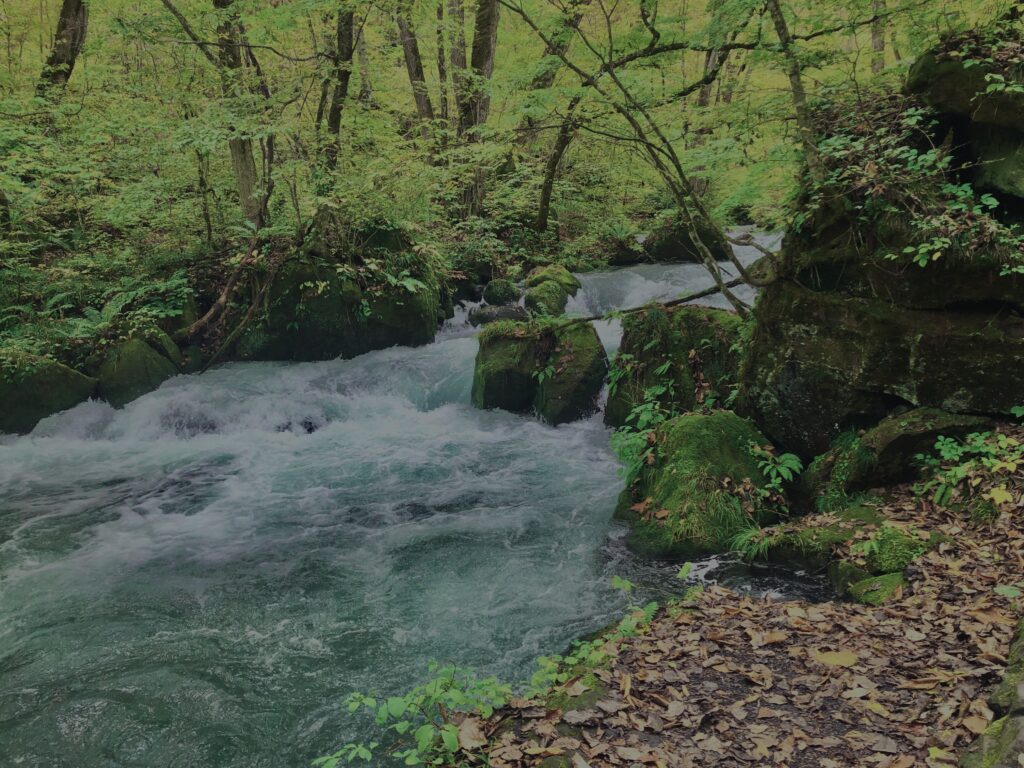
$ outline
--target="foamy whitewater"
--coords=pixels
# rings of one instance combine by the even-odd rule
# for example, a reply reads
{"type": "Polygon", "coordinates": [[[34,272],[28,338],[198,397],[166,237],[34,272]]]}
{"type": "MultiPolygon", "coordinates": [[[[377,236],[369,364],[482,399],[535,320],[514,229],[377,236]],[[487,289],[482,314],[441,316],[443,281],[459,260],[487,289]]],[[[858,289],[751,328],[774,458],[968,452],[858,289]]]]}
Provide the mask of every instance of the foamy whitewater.
{"type": "MultiPolygon", "coordinates": [[[[608,584],[613,573],[633,579],[651,596],[674,584],[676,565],[636,563],[625,551],[611,516],[621,484],[600,416],[554,429],[527,417],[473,409],[468,403],[477,341],[455,321],[427,348],[383,350],[351,360],[304,364],[229,364],[201,376],[179,376],[119,411],[94,401],[43,421],[30,436],[0,440],[0,764],[16,766],[302,767],[347,740],[367,738],[366,722],[348,720],[340,703],[353,690],[386,694],[404,690],[427,678],[427,661],[455,662],[514,681],[526,678],[537,655],[561,652],[572,639],[617,619],[627,604],[608,584]]],[[[588,275],[571,310],[587,314],[698,290],[708,283],[699,266],[675,264],[588,275]]],[[[800,590],[799,582],[736,575],[757,590],[800,590]]],[[[617,344],[615,328],[603,330],[608,346],[617,344]]]]}

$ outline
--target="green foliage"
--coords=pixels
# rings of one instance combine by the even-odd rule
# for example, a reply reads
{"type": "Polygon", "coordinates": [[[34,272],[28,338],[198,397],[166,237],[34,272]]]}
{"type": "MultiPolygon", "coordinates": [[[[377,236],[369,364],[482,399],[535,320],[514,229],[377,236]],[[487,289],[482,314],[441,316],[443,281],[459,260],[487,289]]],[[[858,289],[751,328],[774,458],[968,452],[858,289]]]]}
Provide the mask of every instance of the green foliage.
{"type": "MultiPolygon", "coordinates": [[[[389,753],[402,760],[405,765],[425,765],[454,766],[461,764],[459,730],[453,719],[454,714],[459,713],[490,717],[496,708],[504,706],[512,690],[492,677],[480,679],[467,670],[452,666],[440,666],[435,663],[430,666],[431,680],[402,696],[393,696],[383,700],[360,693],[353,693],[345,703],[350,716],[362,711],[372,716],[378,729],[393,736],[397,743],[389,748],[389,753]]],[[[372,762],[381,744],[377,742],[346,744],[334,753],[316,759],[314,765],[330,768],[357,760],[372,762]]]]}
{"type": "Polygon", "coordinates": [[[934,455],[921,454],[916,457],[932,476],[914,488],[920,495],[931,495],[934,503],[943,506],[966,502],[978,503],[992,508],[990,512],[980,514],[981,518],[998,516],[998,507],[1013,503],[1014,497],[1006,484],[1024,463],[1024,447],[1016,438],[1001,432],[970,433],[964,440],[941,437],[936,442],[934,455]],[[975,490],[979,488],[987,489],[978,496],[975,490]]]}
{"type": "Polygon", "coordinates": [[[897,572],[902,572],[915,559],[929,549],[929,541],[920,537],[912,530],[907,530],[886,522],[865,541],[859,542],[852,547],[853,552],[865,558],[868,566],[872,572],[881,574],[897,572]]]}

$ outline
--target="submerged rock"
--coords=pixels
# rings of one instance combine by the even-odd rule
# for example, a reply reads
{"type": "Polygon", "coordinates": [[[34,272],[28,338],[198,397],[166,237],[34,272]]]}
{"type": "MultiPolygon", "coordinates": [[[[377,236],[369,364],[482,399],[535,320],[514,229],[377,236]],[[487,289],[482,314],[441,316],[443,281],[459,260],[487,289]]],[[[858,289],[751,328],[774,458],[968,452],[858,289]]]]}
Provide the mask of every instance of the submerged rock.
{"type": "Polygon", "coordinates": [[[141,338],[130,338],[114,346],[106,355],[97,372],[99,396],[117,409],[157,388],[166,380],[180,372],[180,351],[178,355],[179,365],[171,361],[162,347],[160,352],[141,338]]]}
{"type": "Polygon", "coordinates": [[[677,417],[659,426],[654,435],[655,459],[640,470],[636,484],[620,502],[617,516],[633,525],[626,542],[631,549],[646,557],[685,557],[729,551],[734,536],[750,527],[752,521],[759,524],[772,523],[773,513],[753,499],[765,482],[750,447],[768,442],[751,422],[729,411],[719,411],[711,414],[689,414],[677,417]],[[745,497],[743,488],[752,492],[745,497]]]}
{"type": "Polygon", "coordinates": [[[607,358],[596,332],[590,323],[536,324],[503,322],[489,326],[479,335],[480,348],[476,358],[472,394],[472,404],[481,409],[498,408],[517,413],[537,412],[546,422],[555,425],[576,420],[595,412],[607,367],[607,358]]]}
{"type": "Polygon", "coordinates": [[[41,419],[77,405],[93,395],[97,384],[96,380],[51,359],[3,349],[0,353],[0,411],[0,432],[29,433],[41,419]]]}
{"type": "Polygon", "coordinates": [[[654,305],[644,311],[627,315],[623,321],[623,339],[610,374],[611,385],[604,421],[615,428],[624,425],[631,410],[642,403],[650,396],[669,412],[691,411],[699,404],[719,404],[725,402],[738,382],[740,336],[743,324],[738,316],[728,311],[695,306],[666,307],[654,305]]]}
{"type": "Polygon", "coordinates": [[[373,291],[364,290],[354,281],[340,276],[333,265],[295,259],[281,267],[269,292],[266,311],[250,323],[234,347],[234,358],[245,360],[296,360],[309,361],[355,356],[370,351],[398,345],[418,346],[434,341],[439,319],[439,290],[435,282],[426,279],[418,284],[389,286],[373,291]]]}

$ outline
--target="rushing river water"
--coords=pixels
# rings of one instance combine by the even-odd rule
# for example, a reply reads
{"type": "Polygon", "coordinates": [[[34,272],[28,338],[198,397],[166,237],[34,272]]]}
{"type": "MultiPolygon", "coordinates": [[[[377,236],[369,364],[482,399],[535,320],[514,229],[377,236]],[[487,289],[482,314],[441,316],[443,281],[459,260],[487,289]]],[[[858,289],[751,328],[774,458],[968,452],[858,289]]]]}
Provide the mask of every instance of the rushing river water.
{"type": "MultiPolygon", "coordinates": [[[[536,656],[561,651],[571,639],[608,623],[625,608],[608,579],[618,573],[652,589],[671,582],[676,566],[641,564],[628,557],[610,517],[621,485],[600,417],[554,429],[528,418],[475,410],[468,405],[476,342],[466,327],[450,323],[430,347],[378,351],[352,360],[305,364],[231,364],[201,376],[181,376],[118,411],[94,401],[44,421],[31,436],[0,441],[0,766],[34,766],[204,768],[301,766],[346,740],[365,737],[339,704],[350,691],[397,692],[425,679],[430,659],[469,665],[512,681],[525,679],[536,656]]],[[[574,310],[591,311],[673,296],[704,284],[692,266],[645,267],[586,277],[574,310]]],[[[758,590],[800,589],[769,574],[746,582],[758,590]]]]}

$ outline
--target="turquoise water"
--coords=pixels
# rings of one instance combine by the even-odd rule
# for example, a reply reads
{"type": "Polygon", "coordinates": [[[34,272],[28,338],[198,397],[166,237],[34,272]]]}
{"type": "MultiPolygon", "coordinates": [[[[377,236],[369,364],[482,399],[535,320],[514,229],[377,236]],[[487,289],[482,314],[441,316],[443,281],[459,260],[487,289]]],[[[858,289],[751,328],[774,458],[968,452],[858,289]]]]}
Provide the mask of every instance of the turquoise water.
{"type": "MultiPolygon", "coordinates": [[[[367,737],[364,723],[346,720],[339,702],[352,691],[398,693],[425,679],[429,660],[459,663],[514,681],[525,679],[538,655],[562,651],[570,640],[618,618],[626,605],[608,582],[617,573],[652,587],[671,583],[676,566],[639,564],[627,557],[610,517],[621,485],[600,417],[554,429],[522,416],[475,410],[468,405],[476,340],[456,326],[427,348],[384,350],[352,360],[305,364],[233,364],[203,375],[178,377],[119,411],[93,401],[45,421],[30,436],[0,440],[0,766],[34,766],[203,768],[301,766],[348,740],[367,737]]],[[[656,290],[658,281],[626,271],[621,279],[656,290]]]]}

